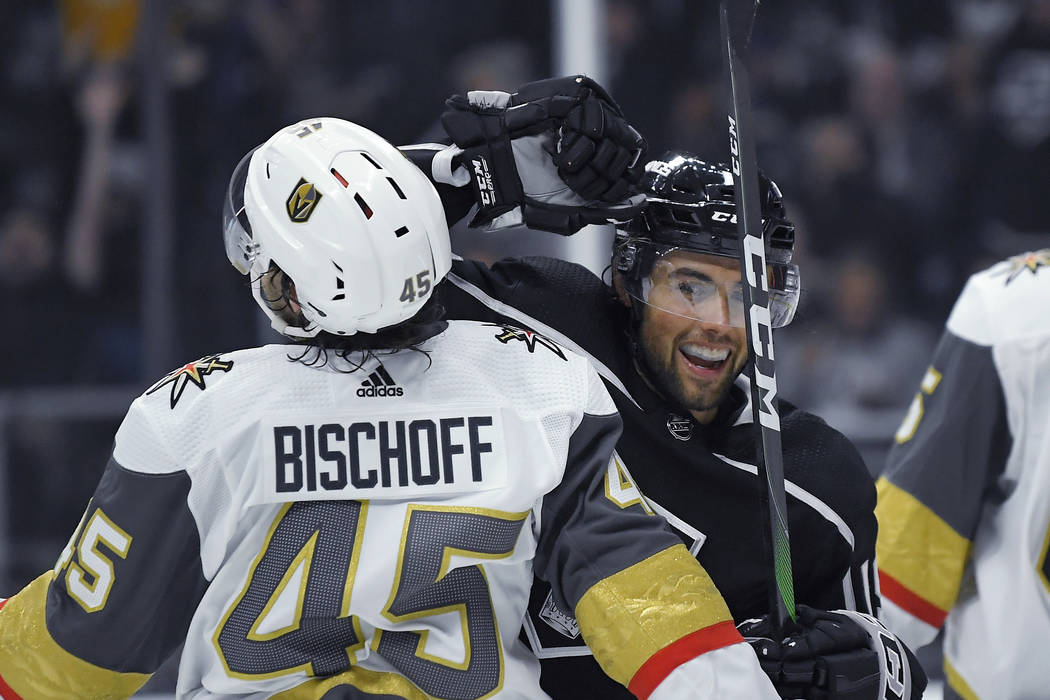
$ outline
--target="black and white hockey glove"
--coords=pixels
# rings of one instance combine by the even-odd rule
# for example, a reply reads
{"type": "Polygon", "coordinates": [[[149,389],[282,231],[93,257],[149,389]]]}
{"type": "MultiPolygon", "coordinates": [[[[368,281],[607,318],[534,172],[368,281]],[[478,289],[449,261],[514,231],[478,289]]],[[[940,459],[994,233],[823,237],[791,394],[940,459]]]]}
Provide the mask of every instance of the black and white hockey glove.
{"type": "Polygon", "coordinates": [[[478,209],[469,225],[494,229],[520,224],[565,235],[574,233],[587,224],[626,221],[641,212],[645,199],[633,189],[643,172],[645,141],[623,116],[622,111],[603,88],[586,76],[572,76],[526,83],[513,94],[494,91],[472,91],[465,96],[455,95],[445,102],[449,109],[441,117],[445,130],[462,153],[455,160],[468,170],[478,209]]]}
{"type": "Polygon", "coordinates": [[[910,650],[876,619],[868,615],[848,610],[824,611],[799,604],[797,611],[797,625],[787,631],[788,637],[779,642],[771,638],[773,628],[768,617],[746,620],[736,627],[755,650],[761,665],[782,698],[813,700],[920,700],[927,683],[926,675],[910,650]]]}

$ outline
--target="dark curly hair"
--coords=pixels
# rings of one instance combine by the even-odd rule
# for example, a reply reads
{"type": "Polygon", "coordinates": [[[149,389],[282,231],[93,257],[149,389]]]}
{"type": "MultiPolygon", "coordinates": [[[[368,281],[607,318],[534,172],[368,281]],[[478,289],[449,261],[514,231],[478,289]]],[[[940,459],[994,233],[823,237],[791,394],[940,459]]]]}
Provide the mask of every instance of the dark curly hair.
{"type": "Polygon", "coordinates": [[[421,353],[429,357],[429,353],[419,347],[422,343],[444,331],[449,324],[444,318],[445,309],[438,300],[436,291],[414,316],[398,324],[384,328],[375,333],[359,333],[349,336],[344,336],[323,332],[312,338],[304,339],[296,344],[304,346],[299,355],[289,355],[289,360],[301,362],[310,366],[323,366],[327,363],[329,351],[346,361],[350,366],[349,372],[356,371],[377,355],[386,355],[405,350],[421,353]]]}
{"type": "MultiPolygon", "coordinates": [[[[414,316],[400,323],[380,329],[377,333],[357,333],[345,336],[322,331],[313,337],[296,340],[295,344],[303,348],[298,355],[289,354],[289,360],[312,366],[324,366],[328,361],[329,353],[333,353],[351,365],[347,372],[356,371],[377,355],[385,355],[407,350],[430,355],[419,347],[422,343],[444,331],[449,323],[444,319],[445,311],[438,298],[437,287],[431,296],[414,316]]],[[[275,311],[294,318],[294,325],[306,326],[308,322],[300,311],[296,312],[292,303],[295,298],[294,281],[272,262],[268,273],[280,273],[280,292],[273,298],[263,297],[275,311]]]]}

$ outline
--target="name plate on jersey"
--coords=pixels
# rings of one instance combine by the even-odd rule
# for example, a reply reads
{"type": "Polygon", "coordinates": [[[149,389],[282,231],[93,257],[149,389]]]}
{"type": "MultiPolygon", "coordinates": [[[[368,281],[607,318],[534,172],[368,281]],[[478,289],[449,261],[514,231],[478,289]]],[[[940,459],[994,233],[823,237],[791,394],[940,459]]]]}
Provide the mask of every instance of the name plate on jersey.
{"type": "Polygon", "coordinates": [[[411,405],[407,410],[386,414],[371,414],[340,419],[330,415],[263,420],[261,437],[266,470],[254,500],[261,502],[282,502],[296,500],[355,500],[404,499],[459,494],[496,489],[507,485],[508,471],[503,422],[499,408],[436,410],[411,405]]]}

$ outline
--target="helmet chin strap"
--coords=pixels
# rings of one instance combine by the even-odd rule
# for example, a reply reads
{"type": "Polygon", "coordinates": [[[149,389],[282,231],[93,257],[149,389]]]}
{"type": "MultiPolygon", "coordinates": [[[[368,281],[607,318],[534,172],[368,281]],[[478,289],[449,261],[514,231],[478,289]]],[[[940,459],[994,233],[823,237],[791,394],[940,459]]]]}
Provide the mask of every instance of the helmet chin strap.
{"type": "Polygon", "coordinates": [[[290,338],[301,339],[313,338],[322,330],[319,325],[309,319],[300,311],[299,316],[308,322],[305,327],[292,324],[280,311],[273,308],[263,292],[262,281],[265,276],[270,274],[268,270],[266,273],[254,275],[252,283],[253,296],[260,307],[270,319],[272,328],[280,334],[290,338]]]}
{"type": "Polygon", "coordinates": [[[320,333],[322,329],[314,323],[307,328],[303,328],[289,324],[275,315],[271,315],[271,327],[279,333],[288,337],[305,339],[314,337],[320,333]]]}
{"type": "Polygon", "coordinates": [[[631,251],[629,263],[625,263],[623,256],[624,250],[618,250],[614,257],[613,272],[613,288],[619,302],[625,305],[629,320],[624,332],[627,337],[630,356],[635,369],[646,385],[656,394],[669,403],[675,403],[659,387],[658,383],[654,381],[652,372],[649,368],[641,349],[640,330],[642,321],[640,306],[644,303],[631,293],[628,287],[632,282],[626,277],[635,264],[634,251],[631,251]],[[624,303],[625,299],[620,297],[621,292],[631,303],[624,303]],[[616,275],[620,276],[619,282],[621,286],[617,287],[616,275]]]}
{"type": "MultiPolygon", "coordinates": [[[[665,392],[654,378],[654,374],[649,366],[641,347],[640,330],[642,321],[639,304],[633,303],[628,307],[629,319],[628,327],[625,332],[628,338],[630,356],[636,371],[650,389],[667,403],[677,406],[677,402],[665,392]]],[[[678,406],[682,410],[688,412],[684,407],[678,406]]]]}

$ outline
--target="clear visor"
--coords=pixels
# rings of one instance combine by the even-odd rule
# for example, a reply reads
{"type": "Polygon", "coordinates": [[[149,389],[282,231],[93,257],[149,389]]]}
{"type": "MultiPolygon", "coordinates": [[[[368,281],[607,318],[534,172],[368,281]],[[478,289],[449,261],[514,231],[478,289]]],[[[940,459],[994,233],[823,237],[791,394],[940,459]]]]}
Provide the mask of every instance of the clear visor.
{"type": "Polygon", "coordinates": [[[257,149],[253,149],[241,159],[234,171],[224,200],[223,213],[223,231],[225,250],[230,263],[242,274],[249,274],[260,247],[253,240],[250,223],[245,211],[244,192],[251,157],[257,149]]]}
{"type": "MultiPolygon", "coordinates": [[[[641,279],[640,288],[631,293],[632,297],[646,304],[671,314],[706,323],[741,328],[745,325],[743,284],[740,273],[739,262],[731,258],[700,253],[677,247],[657,246],[655,260],[648,275],[641,279]]],[[[789,325],[794,315],[800,293],[799,274],[796,264],[770,263],[767,267],[767,280],[770,290],[769,308],[772,327],[777,328],[789,325]]]]}

